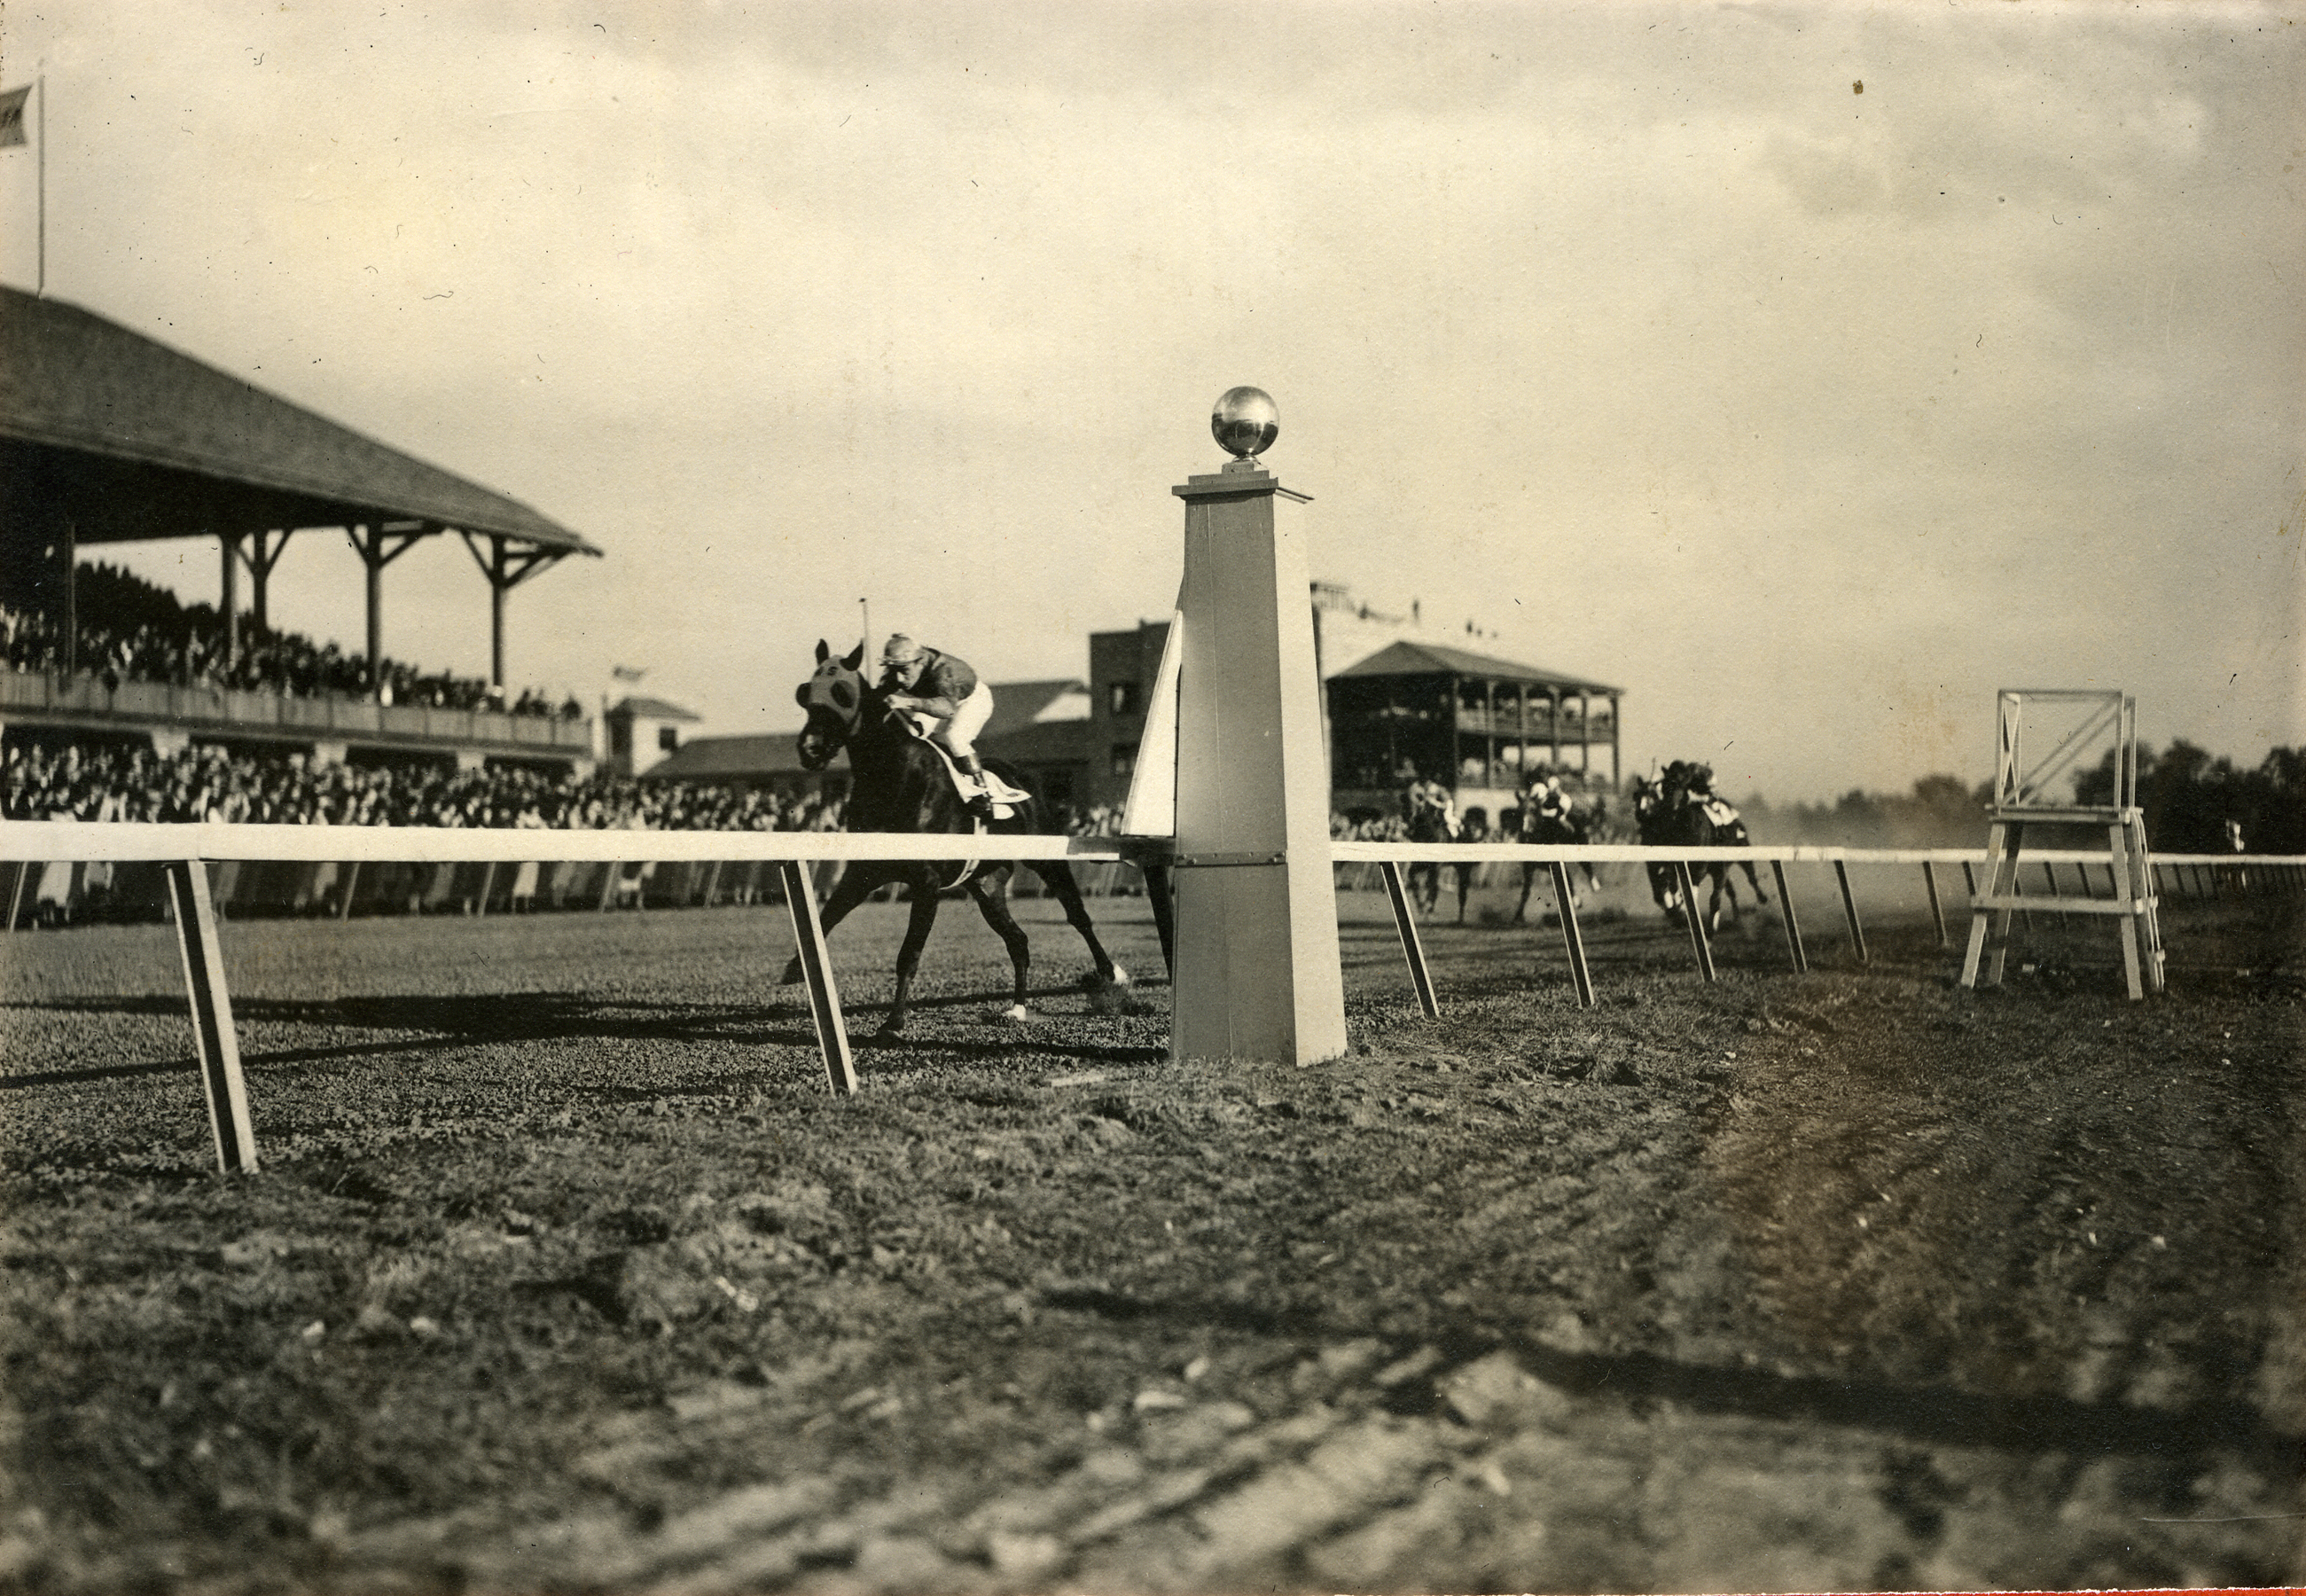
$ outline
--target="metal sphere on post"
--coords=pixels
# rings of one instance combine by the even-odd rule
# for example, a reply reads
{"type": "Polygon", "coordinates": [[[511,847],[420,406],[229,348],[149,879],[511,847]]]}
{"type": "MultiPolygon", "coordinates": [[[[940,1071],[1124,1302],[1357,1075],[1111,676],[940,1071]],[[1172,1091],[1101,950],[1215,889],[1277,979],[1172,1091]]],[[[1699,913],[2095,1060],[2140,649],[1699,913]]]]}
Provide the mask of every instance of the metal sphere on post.
{"type": "Polygon", "coordinates": [[[1184,576],[1180,602],[1174,848],[1176,917],[1172,1056],[1261,1059],[1309,1064],[1341,1055],[1346,1047],[1333,874],[1328,851],[1328,778],[1323,746],[1304,538],[1294,508],[1311,499],[1282,486],[1256,459],[1278,436],[1277,407],[1262,389],[1236,387],[1219,398],[1211,416],[1212,435],[1234,457],[1217,474],[1193,476],[1172,491],[1186,502],[1184,576]]]}

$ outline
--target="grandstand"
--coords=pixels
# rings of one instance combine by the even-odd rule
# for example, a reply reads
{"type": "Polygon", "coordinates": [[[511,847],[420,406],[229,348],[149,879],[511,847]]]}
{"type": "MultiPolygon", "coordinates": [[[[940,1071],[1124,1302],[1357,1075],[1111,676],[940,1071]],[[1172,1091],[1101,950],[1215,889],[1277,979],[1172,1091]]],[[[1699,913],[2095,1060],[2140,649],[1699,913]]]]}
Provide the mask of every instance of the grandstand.
{"type": "Polygon", "coordinates": [[[0,674],[0,717],[17,743],[29,732],[60,738],[135,739],[167,754],[194,739],[298,754],[325,763],[415,756],[474,767],[494,758],[542,762],[578,774],[594,762],[595,730],[582,711],[507,699],[504,679],[505,595],[571,554],[599,558],[600,549],[530,508],[303,409],[83,309],[0,286],[0,618],[15,669],[0,674]],[[423,540],[453,533],[465,542],[491,594],[491,678],[483,684],[429,678],[382,653],[384,568],[423,540]],[[350,658],[275,632],[268,623],[267,581],[291,536],[315,527],[342,532],[362,559],[366,591],[366,650],[350,658]],[[187,610],[173,638],[166,618],[148,618],[142,638],[84,601],[83,584],[107,582],[116,598],[123,574],[87,570],[81,556],[97,545],[173,539],[216,541],[221,592],[211,618],[187,610]],[[122,669],[119,650],[174,649],[183,669],[153,675],[122,669]],[[309,681],[248,665],[292,658],[314,664],[309,681]],[[238,593],[243,574],[251,585],[246,618],[238,593]]]}

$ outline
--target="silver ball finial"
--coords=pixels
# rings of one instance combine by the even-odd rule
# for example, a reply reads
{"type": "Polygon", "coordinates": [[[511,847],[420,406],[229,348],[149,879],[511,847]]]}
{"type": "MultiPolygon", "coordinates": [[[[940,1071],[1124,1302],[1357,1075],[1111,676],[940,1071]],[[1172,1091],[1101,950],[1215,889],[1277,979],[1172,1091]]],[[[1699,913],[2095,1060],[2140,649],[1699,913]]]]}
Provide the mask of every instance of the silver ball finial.
{"type": "Polygon", "coordinates": [[[1278,432],[1278,412],[1271,397],[1260,388],[1243,386],[1229,389],[1217,400],[1211,417],[1211,431],[1217,443],[1240,461],[1251,461],[1272,445],[1278,432]]]}

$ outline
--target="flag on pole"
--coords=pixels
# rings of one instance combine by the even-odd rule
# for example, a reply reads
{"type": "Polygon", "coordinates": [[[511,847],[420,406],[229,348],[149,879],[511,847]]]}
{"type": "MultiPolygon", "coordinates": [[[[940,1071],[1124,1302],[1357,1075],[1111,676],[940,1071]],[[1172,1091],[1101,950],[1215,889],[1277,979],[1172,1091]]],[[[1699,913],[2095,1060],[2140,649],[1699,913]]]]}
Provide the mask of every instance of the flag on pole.
{"type": "Polygon", "coordinates": [[[25,124],[26,105],[31,90],[31,85],[0,92],[0,148],[24,146],[29,143],[25,124]]]}

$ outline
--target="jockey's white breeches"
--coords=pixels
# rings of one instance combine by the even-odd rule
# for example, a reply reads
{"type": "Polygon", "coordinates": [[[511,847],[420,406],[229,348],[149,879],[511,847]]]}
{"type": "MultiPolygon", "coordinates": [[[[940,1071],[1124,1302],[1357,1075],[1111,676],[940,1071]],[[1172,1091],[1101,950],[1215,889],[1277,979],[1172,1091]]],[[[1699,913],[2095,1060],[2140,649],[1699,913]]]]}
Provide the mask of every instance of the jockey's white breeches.
{"type": "Polygon", "coordinates": [[[988,686],[980,681],[968,697],[961,701],[954,714],[941,724],[933,736],[958,758],[965,759],[974,756],[974,738],[984,728],[994,710],[995,698],[988,686]]]}

